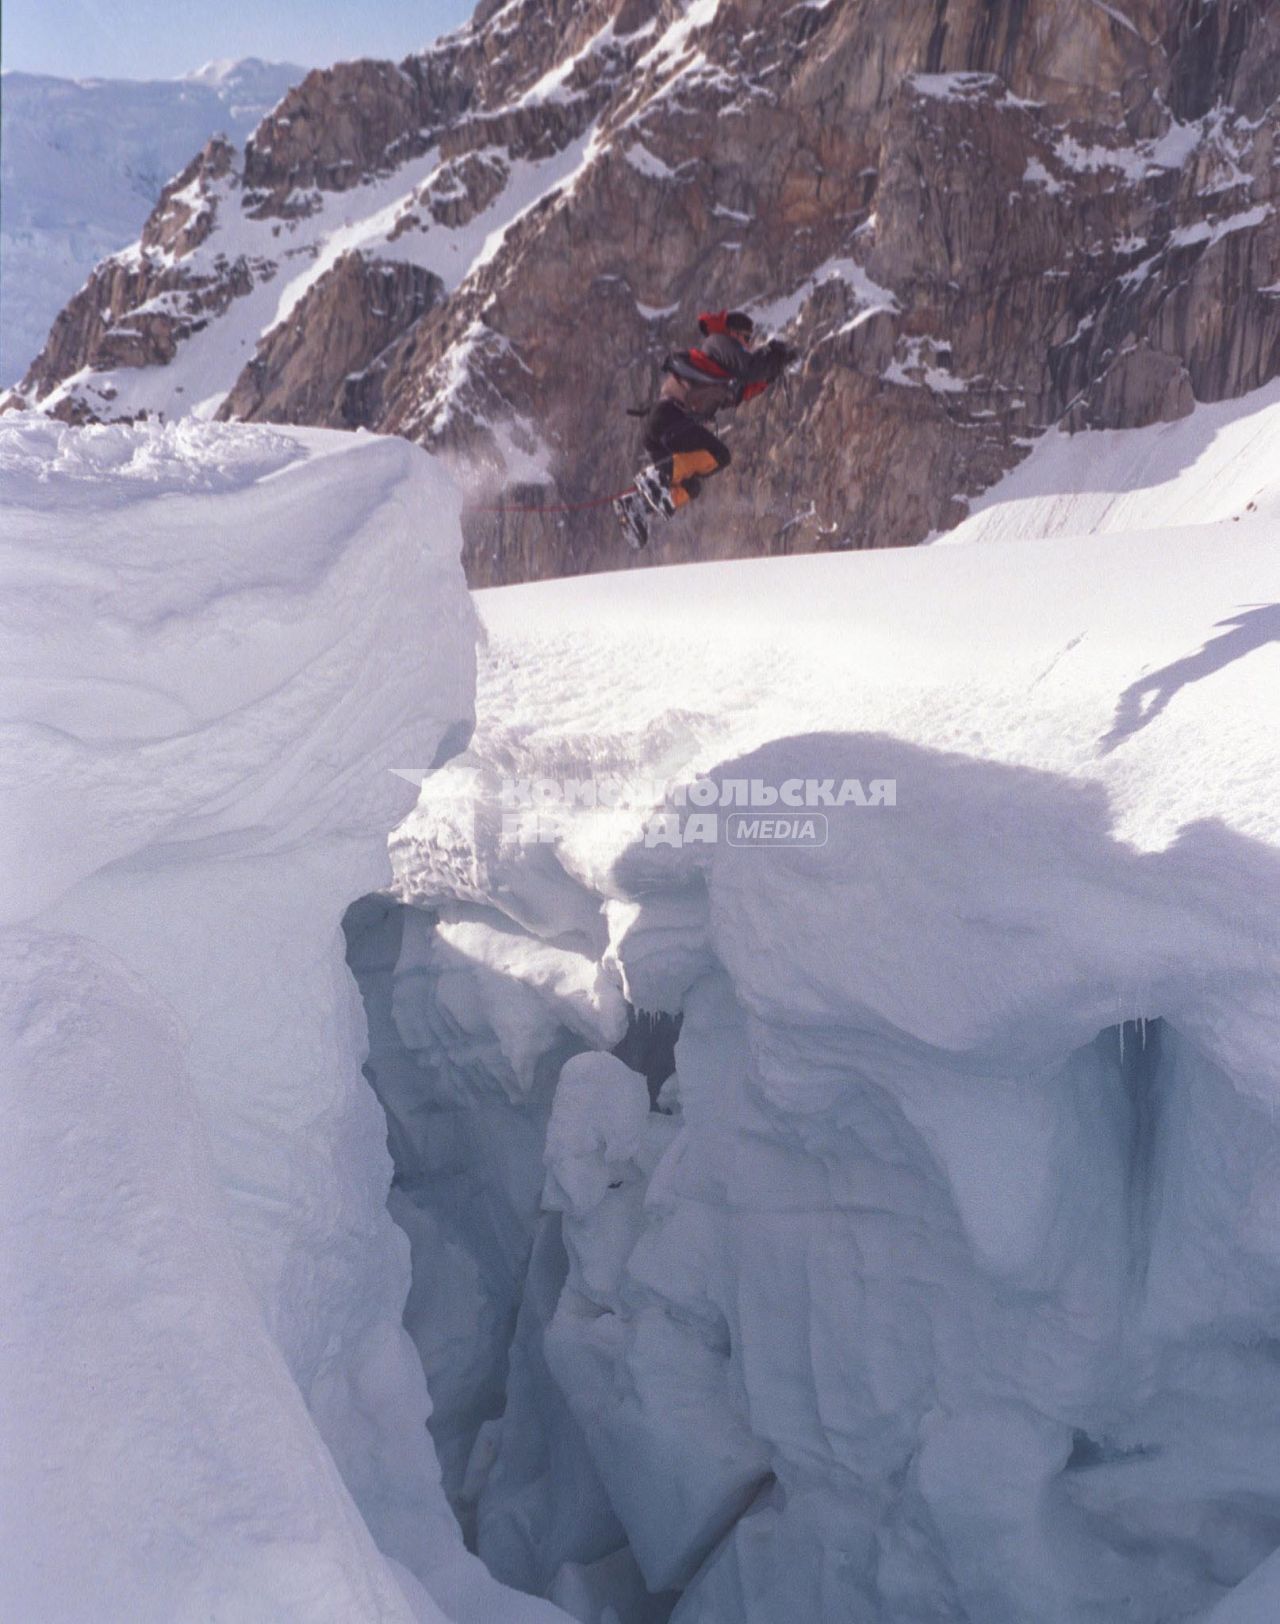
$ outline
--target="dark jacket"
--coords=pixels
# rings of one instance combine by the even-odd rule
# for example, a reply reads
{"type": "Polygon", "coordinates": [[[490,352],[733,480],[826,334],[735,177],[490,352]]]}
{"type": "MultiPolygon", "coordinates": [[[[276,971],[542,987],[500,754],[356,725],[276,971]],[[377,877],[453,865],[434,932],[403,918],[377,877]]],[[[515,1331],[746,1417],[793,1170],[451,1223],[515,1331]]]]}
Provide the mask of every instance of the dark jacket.
{"type": "Polygon", "coordinates": [[[726,331],[715,331],[708,336],[701,347],[673,352],[664,359],[661,398],[674,400],[694,416],[711,419],[721,410],[735,407],[765,390],[784,371],[790,352],[775,341],[755,351],[747,348],[726,331]]]}

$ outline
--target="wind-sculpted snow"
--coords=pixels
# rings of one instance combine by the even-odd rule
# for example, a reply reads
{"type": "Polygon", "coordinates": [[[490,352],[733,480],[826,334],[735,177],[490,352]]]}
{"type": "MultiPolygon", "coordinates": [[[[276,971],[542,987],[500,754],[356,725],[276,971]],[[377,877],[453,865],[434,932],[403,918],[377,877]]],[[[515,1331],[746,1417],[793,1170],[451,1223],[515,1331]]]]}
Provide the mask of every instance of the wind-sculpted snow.
{"type": "Polygon", "coordinates": [[[504,1594],[462,1546],[424,1426],[430,1409],[419,1362],[400,1322],[409,1280],[405,1243],[387,1215],[386,1123],[360,1074],[365,1031],[338,929],[345,904],[387,879],[386,836],[409,793],[389,768],[447,753],[472,722],[475,626],[457,560],[456,496],[417,449],[393,440],[190,424],[79,431],[14,417],[1,424],[3,685],[4,971],[3,1209],[5,1290],[4,1417],[3,1612],[16,1619],[149,1621],[555,1619],[553,1607],[504,1594]]]}
{"type": "MultiPolygon", "coordinates": [[[[486,592],[478,731],[467,752],[433,775],[392,845],[407,953],[384,959],[405,1168],[443,1154],[438,1102],[487,1093],[486,1146],[539,1161],[542,1212],[508,1212],[531,1253],[501,1397],[432,1420],[468,1458],[459,1498],[495,1571],[596,1624],[788,1624],[797,1618],[1067,1624],[1274,1617],[1280,1522],[1280,1130],[1277,1126],[1280,846],[1273,720],[1280,707],[1274,434],[1267,397],[1189,422],[1163,462],[1162,530],[1117,529],[1111,436],[1086,436],[1030,459],[1010,494],[1074,541],[1064,551],[986,519],[984,545],[648,572],[486,592]],[[613,1056],[617,1027],[530,1020],[530,968],[546,952],[578,955],[576,983],[682,1019],[672,1073],[658,1088],[613,1056]],[[746,789],[858,781],[864,793],[825,807],[825,845],[730,845],[725,820],[746,789]],[[548,1094],[500,1109],[501,1049],[548,1094]],[[1230,512],[1199,490],[1204,459],[1228,463],[1240,452],[1230,512]],[[478,921],[503,953],[457,955],[460,920],[478,921]],[[645,784],[703,784],[657,809],[645,784]],[[711,804],[719,827],[687,841],[692,813],[711,804]]],[[[513,1287],[488,1288],[471,1242],[472,1312],[510,1315],[513,1287]]],[[[414,1270],[429,1278],[441,1220],[425,1197],[414,1270]]],[[[458,1180],[485,1203],[492,1175],[453,1138],[458,1180]]],[[[418,1336],[429,1370],[456,1381],[465,1353],[418,1336]]]]}
{"type": "Polygon", "coordinates": [[[34,509],[62,509],[69,505],[101,508],[108,493],[116,507],[133,499],[147,502],[163,495],[230,492],[273,474],[307,454],[299,438],[263,428],[247,435],[235,428],[182,420],[161,433],[126,435],[111,427],[87,426],[82,434],[69,435],[54,421],[29,420],[21,432],[0,438],[0,472],[7,502],[34,509]]]}

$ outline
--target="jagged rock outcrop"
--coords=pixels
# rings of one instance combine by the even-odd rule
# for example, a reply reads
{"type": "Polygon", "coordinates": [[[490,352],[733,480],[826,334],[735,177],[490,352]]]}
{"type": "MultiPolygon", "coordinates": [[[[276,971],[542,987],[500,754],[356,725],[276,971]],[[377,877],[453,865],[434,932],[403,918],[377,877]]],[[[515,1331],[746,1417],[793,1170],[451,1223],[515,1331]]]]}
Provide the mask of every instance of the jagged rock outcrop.
{"type": "Polygon", "coordinates": [[[438,298],[443,286],[438,276],[413,265],[371,261],[354,252],[345,254],[307,290],[294,318],[280,323],[266,335],[219,410],[224,417],[340,427],[358,427],[370,417],[370,390],[375,387],[383,353],[398,336],[411,329],[438,298]]]}
{"type": "Polygon", "coordinates": [[[117,371],[167,365],[174,360],[180,343],[203,329],[252,285],[252,270],[243,255],[232,261],[219,251],[212,266],[196,266],[196,255],[220,222],[220,206],[234,180],[235,150],[222,138],[214,136],[180,174],[164,188],[136,246],[105,261],[56,318],[45,347],[21,387],[54,415],[73,422],[149,414],[145,403],[129,413],[111,410],[120,393],[110,374],[117,371]]]}
{"type": "Polygon", "coordinates": [[[1280,187],[1274,162],[1280,70],[1280,8],[1271,0],[942,0],[919,6],[840,0],[778,8],[761,0],[511,0],[481,5],[472,24],[400,66],[362,61],[309,75],[259,128],[240,159],[217,152],[168,190],[137,251],[108,262],[62,316],[19,398],[72,418],[176,411],[212,401],[225,417],[362,425],[447,449],[475,479],[467,568],[478,585],[627,563],[607,509],[581,506],[626,483],[636,431],[624,408],[651,395],[663,349],[688,341],[701,303],[743,303],[805,354],[790,386],[742,412],[730,435],[737,465],[662,542],[663,560],[911,543],[948,524],[1046,428],[1139,426],[1254,387],[1280,371],[1280,187]]]}

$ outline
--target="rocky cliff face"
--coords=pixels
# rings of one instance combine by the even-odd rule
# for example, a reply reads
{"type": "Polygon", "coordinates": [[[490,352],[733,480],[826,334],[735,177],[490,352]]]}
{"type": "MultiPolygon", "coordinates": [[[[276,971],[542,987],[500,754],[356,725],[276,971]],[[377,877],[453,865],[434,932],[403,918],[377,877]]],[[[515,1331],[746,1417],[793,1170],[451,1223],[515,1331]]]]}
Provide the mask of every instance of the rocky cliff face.
{"type": "Polygon", "coordinates": [[[607,509],[580,506],[625,484],[634,465],[636,430],[623,409],[652,395],[663,350],[692,341],[694,314],[707,303],[744,305],[804,351],[792,384],[741,411],[729,436],[736,463],[664,537],[657,559],[909,544],[948,524],[1047,427],[1139,426],[1254,387],[1280,371],[1280,231],[1275,140],[1280,121],[1280,7],[1268,0],[939,0],[905,7],[878,0],[816,0],[783,8],[760,0],[485,0],[470,26],[399,66],[364,61],[309,75],[238,152],[215,142],[167,189],[137,248],[106,263],[63,313],[15,399],[76,420],[200,410],[230,417],[354,426],[401,434],[454,455],[475,487],[466,563],[477,585],[616,566],[627,561],[607,509]]]}

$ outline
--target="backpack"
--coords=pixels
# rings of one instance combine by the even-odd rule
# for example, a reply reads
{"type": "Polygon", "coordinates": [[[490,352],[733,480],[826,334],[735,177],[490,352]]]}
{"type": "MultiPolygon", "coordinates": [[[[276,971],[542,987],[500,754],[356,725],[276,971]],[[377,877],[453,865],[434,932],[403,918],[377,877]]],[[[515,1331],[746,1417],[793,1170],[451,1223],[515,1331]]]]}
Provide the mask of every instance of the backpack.
{"type": "MultiPolygon", "coordinates": [[[[724,365],[698,347],[670,353],[664,358],[662,396],[677,401],[694,415],[710,417],[723,408],[736,404],[742,399],[738,382],[724,365]]],[[[715,312],[702,312],[697,319],[702,335],[729,334],[726,310],[715,312]]]]}
{"type": "Polygon", "coordinates": [[[717,364],[697,351],[680,351],[667,355],[661,368],[664,374],[659,398],[673,400],[695,416],[711,418],[720,410],[734,403],[736,394],[732,380],[717,364]],[[696,362],[695,355],[716,368],[715,372],[704,371],[696,362]]]}

